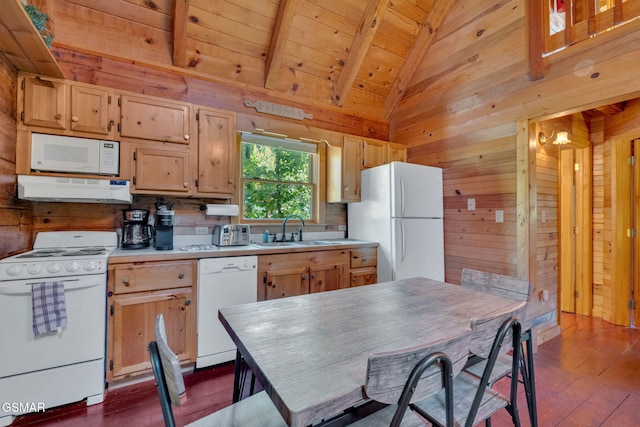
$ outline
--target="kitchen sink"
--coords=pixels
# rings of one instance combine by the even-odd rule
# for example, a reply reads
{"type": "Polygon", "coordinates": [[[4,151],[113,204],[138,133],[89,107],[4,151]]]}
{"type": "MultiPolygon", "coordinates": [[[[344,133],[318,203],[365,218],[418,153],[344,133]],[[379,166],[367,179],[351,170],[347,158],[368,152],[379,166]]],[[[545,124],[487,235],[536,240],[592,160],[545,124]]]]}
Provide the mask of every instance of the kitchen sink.
{"type": "Polygon", "coordinates": [[[264,243],[252,243],[256,246],[263,247],[271,247],[296,246],[296,243],[292,242],[268,242],[264,243]]]}
{"type": "Polygon", "coordinates": [[[295,242],[295,244],[300,245],[312,245],[316,246],[337,245],[341,244],[341,242],[335,241],[311,240],[313,241],[301,241],[295,242]]]}

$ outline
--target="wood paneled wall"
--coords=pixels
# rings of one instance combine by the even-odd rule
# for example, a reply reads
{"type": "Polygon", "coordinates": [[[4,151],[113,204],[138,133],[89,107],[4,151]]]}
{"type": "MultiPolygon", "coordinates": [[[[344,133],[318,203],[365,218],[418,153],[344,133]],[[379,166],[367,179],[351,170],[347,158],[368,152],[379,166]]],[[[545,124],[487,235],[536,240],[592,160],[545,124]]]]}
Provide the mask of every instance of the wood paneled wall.
{"type": "MultiPolygon", "coordinates": [[[[550,57],[544,78],[534,81],[529,80],[527,65],[525,3],[518,0],[456,2],[441,26],[435,40],[413,78],[400,104],[391,118],[389,139],[408,145],[408,161],[445,168],[445,260],[447,281],[458,282],[461,267],[481,268],[491,271],[512,274],[518,270],[515,238],[519,224],[515,220],[517,158],[516,149],[516,126],[519,120],[537,121],[567,115],[594,107],[637,97],[640,87],[629,82],[639,81],[640,71],[632,65],[640,52],[640,43],[635,26],[625,34],[623,29],[570,47],[550,57]],[[494,218],[495,209],[505,210],[505,224],[496,224],[494,218]],[[466,200],[475,196],[477,209],[474,213],[466,210],[466,200]]],[[[550,294],[549,304],[556,306],[558,253],[557,218],[557,160],[554,153],[538,148],[535,159],[529,166],[535,168],[536,183],[530,189],[538,192],[533,199],[537,205],[525,219],[537,225],[538,232],[531,236],[535,241],[529,260],[529,277],[536,293],[531,298],[539,303],[538,292],[548,290],[550,294]],[[546,222],[540,217],[543,210],[546,222]]]]}
{"type": "Polygon", "coordinates": [[[20,252],[31,247],[32,239],[33,216],[30,205],[17,199],[16,188],[15,163],[16,133],[16,94],[17,72],[0,58],[0,257],[20,252]]]}

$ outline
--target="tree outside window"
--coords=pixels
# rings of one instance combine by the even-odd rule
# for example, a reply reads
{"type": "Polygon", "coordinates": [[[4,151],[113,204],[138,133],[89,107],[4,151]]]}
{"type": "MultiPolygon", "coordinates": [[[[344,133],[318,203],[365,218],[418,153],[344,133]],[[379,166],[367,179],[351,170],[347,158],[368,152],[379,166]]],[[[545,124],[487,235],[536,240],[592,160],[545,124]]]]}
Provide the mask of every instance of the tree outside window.
{"type": "Polygon", "coordinates": [[[291,214],[296,214],[307,220],[313,219],[315,186],[314,173],[316,157],[316,148],[314,144],[285,139],[272,138],[256,135],[242,133],[241,149],[242,186],[243,204],[243,218],[249,220],[280,220],[291,214]]]}

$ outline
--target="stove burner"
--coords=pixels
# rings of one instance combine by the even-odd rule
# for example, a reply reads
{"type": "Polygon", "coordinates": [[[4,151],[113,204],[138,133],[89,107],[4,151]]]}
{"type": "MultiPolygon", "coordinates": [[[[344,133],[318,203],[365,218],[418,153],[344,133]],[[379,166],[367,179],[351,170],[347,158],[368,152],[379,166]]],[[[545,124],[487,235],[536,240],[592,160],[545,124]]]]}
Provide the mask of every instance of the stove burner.
{"type": "Polygon", "coordinates": [[[61,248],[50,248],[38,249],[31,252],[16,256],[16,258],[42,258],[51,257],[82,256],[101,255],[105,253],[105,247],[87,247],[85,248],[71,248],[67,249],[61,248]]]}

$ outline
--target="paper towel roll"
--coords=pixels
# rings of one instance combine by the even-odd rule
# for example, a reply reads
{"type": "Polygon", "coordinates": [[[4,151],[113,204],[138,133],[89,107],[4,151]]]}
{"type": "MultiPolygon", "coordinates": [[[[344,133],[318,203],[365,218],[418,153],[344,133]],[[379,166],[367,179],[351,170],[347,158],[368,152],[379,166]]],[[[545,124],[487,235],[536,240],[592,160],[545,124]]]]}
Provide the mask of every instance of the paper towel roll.
{"type": "Polygon", "coordinates": [[[212,204],[207,204],[205,212],[206,215],[229,216],[237,216],[239,212],[239,208],[238,205],[213,204],[212,204]]]}

